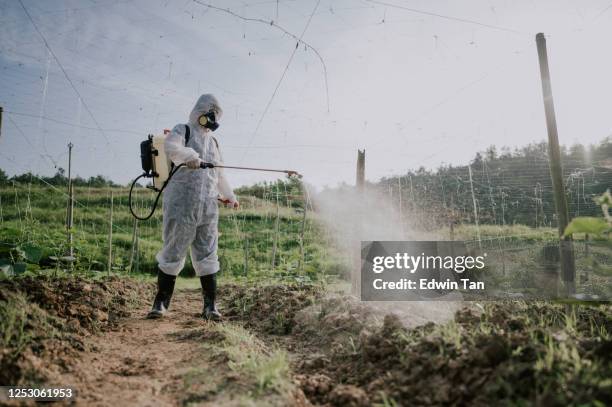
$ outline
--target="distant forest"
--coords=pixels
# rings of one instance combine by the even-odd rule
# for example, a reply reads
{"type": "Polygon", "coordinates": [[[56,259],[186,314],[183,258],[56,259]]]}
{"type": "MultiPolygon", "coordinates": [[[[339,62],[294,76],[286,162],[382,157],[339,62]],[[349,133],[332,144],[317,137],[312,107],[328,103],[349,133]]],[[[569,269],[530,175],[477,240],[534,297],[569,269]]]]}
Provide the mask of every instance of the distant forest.
{"type": "MultiPolygon", "coordinates": [[[[12,177],[8,177],[6,173],[0,168],[0,186],[12,185],[13,182],[20,184],[28,184],[44,186],[44,185],[63,186],[68,186],[68,178],[63,168],[59,167],[55,175],[50,177],[36,175],[29,172],[20,175],[16,175],[12,177]]],[[[98,175],[87,178],[89,179],[78,177],[73,178],[73,185],[77,187],[87,186],[88,187],[117,187],[121,185],[115,183],[111,180],[101,175],[98,175]]]]}
{"type": "MultiPolygon", "coordinates": [[[[503,148],[499,151],[494,147],[478,153],[469,165],[443,166],[432,172],[421,168],[400,176],[384,178],[372,186],[387,194],[399,206],[401,192],[402,209],[432,214],[437,223],[462,222],[474,223],[476,215],[481,223],[502,225],[507,224],[523,224],[533,226],[557,226],[548,157],[547,143],[542,142],[515,149],[503,148]]],[[[612,188],[612,138],[608,137],[599,144],[586,147],[582,145],[561,148],[563,171],[567,199],[571,217],[592,215],[601,216],[601,208],[594,203],[593,198],[612,188]]]]}

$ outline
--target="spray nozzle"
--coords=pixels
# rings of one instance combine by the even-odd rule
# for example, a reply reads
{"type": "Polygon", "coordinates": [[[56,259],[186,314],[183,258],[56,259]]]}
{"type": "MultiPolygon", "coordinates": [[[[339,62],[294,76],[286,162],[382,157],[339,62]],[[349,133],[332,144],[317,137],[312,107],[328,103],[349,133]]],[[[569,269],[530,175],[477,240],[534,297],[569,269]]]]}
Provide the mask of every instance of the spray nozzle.
{"type": "Polygon", "coordinates": [[[285,171],[289,179],[290,178],[295,177],[295,178],[302,179],[303,177],[304,176],[300,174],[296,171],[290,170],[286,170],[288,171],[285,171]]]}

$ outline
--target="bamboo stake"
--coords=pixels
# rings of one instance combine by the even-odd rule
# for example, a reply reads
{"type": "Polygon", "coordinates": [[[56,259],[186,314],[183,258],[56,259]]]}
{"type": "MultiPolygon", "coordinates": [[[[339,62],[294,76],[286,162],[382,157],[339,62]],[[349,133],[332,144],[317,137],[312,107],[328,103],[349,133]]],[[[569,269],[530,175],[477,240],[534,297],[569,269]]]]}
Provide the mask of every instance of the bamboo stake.
{"type": "Polygon", "coordinates": [[[402,176],[398,177],[398,188],[399,208],[399,214],[400,230],[402,234],[402,238],[404,234],[403,211],[402,205],[403,207],[402,198],[402,190],[401,177],[402,176]]]}
{"type": "Polygon", "coordinates": [[[274,230],[275,228],[272,253],[272,260],[271,264],[272,270],[274,270],[276,265],[276,256],[279,234],[279,202],[278,195],[277,193],[276,200],[276,216],[274,230]]]}
{"type": "Polygon", "coordinates": [[[477,232],[477,236],[480,250],[481,248],[482,250],[481,237],[479,225],[478,213],[476,200],[474,192],[472,172],[471,165],[468,165],[469,174],[469,178],[473,207],[475,221],[477,232]]]}
{"type": "Polygon", "coordinates": [[[304,237],[306,218],[307,208],[306,203],[304,200],[304,204],[302,220],[300,235],[300,258],[299,262],[300,270],[303,274],[304,264],[304,237]]]}
{"type": "Polygon", "coordinates": [[[71,174],[71,160],[73,144],[70,142],[68,145],[69,152],[68,169],[68,195],[66,223],[68,246],[68,255],[73,258],[73,232],[72,234],[73,226],[74,203],[73,194],[73,188],[71,174]]]}
{"type": "Polygon", "coordinates": [[[133,267],[136,248],[137,232],[137,227],[138,223],[137,219],[134,219],[133,226],[132,235],[131,248],[130,259],[128,269],[128,273],[131,273],[133,267]]]}
{"type": "Polygon", "coordinates": [[[112,245],[113,223],[113,192],[111,189],[110,194],[110,203],[109,222],[108,245],[108,268],[107,270],[109,277],[111,273],[112,261],[112,245]]]}
{"type": "Polygon", "coordinates": [[[245,277],[248,276],[248,257],[249,243],[248,236],[245,236],[244,245],[244,273],[245,277]]]}

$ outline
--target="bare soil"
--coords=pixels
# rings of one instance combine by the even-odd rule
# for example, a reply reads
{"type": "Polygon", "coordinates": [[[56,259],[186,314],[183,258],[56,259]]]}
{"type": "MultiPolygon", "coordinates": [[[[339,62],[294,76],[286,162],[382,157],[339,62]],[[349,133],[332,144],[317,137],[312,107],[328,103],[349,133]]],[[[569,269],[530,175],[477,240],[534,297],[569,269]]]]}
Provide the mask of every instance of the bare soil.
{"type": "Polygon", "coordinates": [[[458,311],[447,324],[426,323],[409,329],[401,318],[362,304],[347,296],[324,296],[320,286],[284,284],[251,286],[222,283],[219,297],[226,326],[238,327],[264,344],[264,353],[279,349],[288,352],[293,391],[282,393],[273,389],[261,393],[232,364],[228,353],[223,351],[223,329],[199,317],[202,304],[199,290],[187,289],[176,292],[169,315],[159,321],[144,319],[154,292],[152,285],[126,279],[86,282],[77,279],[59,280],[29,280],[0,283],[0,301],[15,301],[13,293],[26,293],[25,332],[53,332],[28,336],[26,341],[8,341],[1,350],[3,383],[39,383],[74,386],[78,393],[76,405],[98,406],[265,405],[369,406],[374,405],[599,405],[612,405],[612,338],[612,315],[610,306],[577,307],[569,320],[562,305],[513,302],[491,304],[458,311]]]}
{"type": "Polygon", "coordinates": [[[186,395],[183,383],[183,376],[191,366],[211,366],[210,375],[226,372],[217,372],[211,367],[215,365],[214,360],[201,352],[202,340],[215,340],[214,336],[206,339],[199,330],[207,324],[199,318],[201,303],[198,292],[184,291],[176,294],[172,306],[172,313],[166,318],[151,320],[145,318],[147,306],[136,309],[114,329],[88,339],[90,351],[83,353],[72,367],[70,372],[57,378],[58,382],[72,385],[77,389],[79,404],[94,406],[120,406],[127,405],[150,406],[172,406],[179,405],[186,395]]]}

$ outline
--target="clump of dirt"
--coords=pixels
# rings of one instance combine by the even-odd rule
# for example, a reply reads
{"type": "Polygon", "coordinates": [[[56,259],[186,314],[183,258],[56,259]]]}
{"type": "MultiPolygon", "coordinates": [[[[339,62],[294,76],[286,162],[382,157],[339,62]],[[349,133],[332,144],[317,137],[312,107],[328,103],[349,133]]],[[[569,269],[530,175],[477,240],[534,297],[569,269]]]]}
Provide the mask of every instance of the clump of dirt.
{"type": "Polygon", "coordinates": [[[124,278],[106,278],[102,280],[89,280],[76,276],[57,278],[41,275],[36,277],[28,276],[0,281],[0,366],[0,383],[18,385],[24,383],[43,383],[52,372],[69,370],[79,351],[86,350],[82,338],[101,329],[112,329],[120,317],[128,315],[130,305],[138,304],[142,298],[149,298],[150,285],[146,283],[124,278]]]}
{"type": "Polygon", "coordinates": [[[328,397],[329,403],[334,406],[359,407],[366,407],[371,405],[369,397],[363,389],[352,385],[344,385],[340,384],[334,388],[328,397]]]}
{"type": "Polygon", "coordinates": [[[311,403],[321,404],[324,403],[334,386],[334,382],[329,376],[322,374],[313,374],[309,375],[299,374],[294,377],[295,382],[302,390],[311,403]]]}
{"type": "Polygon", "coordinates": [[[252,328],[268,334],[285,335],[290,334],[295,325],[295,318],[296,313],[314,303],[321,294],[320,287],[308,284],[295,284],[252,286],[230,284],[221,286],[219,297],[223,299],[225,318],[244,320],[247,328],[252,328]]]}
{"type": "Polygon", "coordinates": [[[294,379],[295,382],[310,402],[316,405],[321,404],[328,404],[340,406],[349,406],[358,407],[371,405],[370,399],[364,390],[358,387],[351,385],[336,385],[332,379],[323,374],[314,374],[312,375],[296,375],[294,379]]]}

